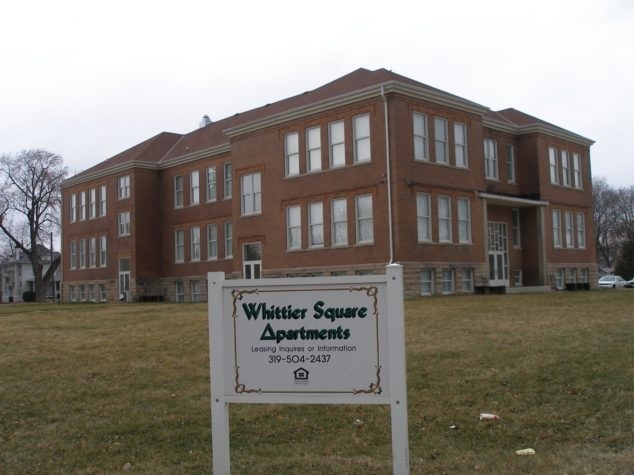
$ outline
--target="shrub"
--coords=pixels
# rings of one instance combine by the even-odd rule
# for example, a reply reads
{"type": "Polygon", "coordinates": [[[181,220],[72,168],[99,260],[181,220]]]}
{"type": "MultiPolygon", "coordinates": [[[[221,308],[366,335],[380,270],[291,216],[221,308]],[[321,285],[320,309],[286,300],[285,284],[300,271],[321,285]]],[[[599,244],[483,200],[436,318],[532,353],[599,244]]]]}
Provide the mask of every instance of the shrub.
{"type": "Polygon", "coordinates": [[[35,302],[36,300],[36,293],[33,291],[24,291],[22,297],[24,302],[35,302]]]}

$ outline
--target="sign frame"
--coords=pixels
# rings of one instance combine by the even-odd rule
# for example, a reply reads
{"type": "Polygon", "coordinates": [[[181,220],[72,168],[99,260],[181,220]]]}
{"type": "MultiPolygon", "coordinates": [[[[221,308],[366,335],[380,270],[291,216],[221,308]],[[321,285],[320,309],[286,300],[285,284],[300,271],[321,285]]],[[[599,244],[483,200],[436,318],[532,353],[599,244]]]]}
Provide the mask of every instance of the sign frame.
{"type": "MultiPolygon", "coordinates": [[[[225,280],[223,272],[208,272],[208,303],[213,465],[213,473],[221,474],[230,473],[229,403],[355,404],[382,404],[391,406],[391,420],[393,472],[399,474],[409,474],[409,456],[405,354],[405,340],[402,265],[388,264],[385,275],[373,275],[237,280],[225,280]],[[345,325],[353,325],[352,333],[362,325],[372,333],[372,326],[376,325],[376,360],[371,362],[377,373],[364,388],[343,386],[322,390],[318,389],[294,390],[281,384],[266,388],[266,383],[251,385],[251,381],[263,382],[257,376],[266,369],[274,377],[279,370],[280,365],[257,366],[246,380],[240,375],[239,367],[251,364],[246,357],[242,335],[247,327],[244,313],[248,308],[260,310],[255,303],[245,303],[249,296],[262,295],[268,292],[282,292],[312,303],[317,295],[341,295],[344,291],[350,293],[360,292],[366,295],[355,297],[357,302],[361,298],[371,303],[366,307],[367,313],[360,319],[345,319],[345,325]],[[241,309],[244,318],[237,322],[241,309]]],[[[374,341],[360,349],[373,356],[374,341]]],[[[281,322],[279,311],[277,320],[272,319],[274,324],[291,323],[290,314],[293,308],[289,305],[289,322],[281,322]]],[[[273,339],[274,332],[270,332],[259,339],[273,339]]],[[[308,317],[297,324],[314,322],[308,317]]],[[[369,375],[366,366],[360,373],[369,375]]],[[[301,318],[297,312],[293,318],[301,318]]],[[[339,338],[342,331],[339,325],[339,338]]]]}

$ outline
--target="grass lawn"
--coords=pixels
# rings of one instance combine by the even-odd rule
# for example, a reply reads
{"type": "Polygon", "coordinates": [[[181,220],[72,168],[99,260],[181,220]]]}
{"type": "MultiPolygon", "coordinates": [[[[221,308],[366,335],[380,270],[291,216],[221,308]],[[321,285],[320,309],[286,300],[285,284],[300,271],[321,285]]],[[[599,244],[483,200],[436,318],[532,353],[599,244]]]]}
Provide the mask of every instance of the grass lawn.
{"type": "MultiPolygon", "coordinates": [[[[411,473],[632,473],[634,469],[634,289],[584,292],[564,292],[530,295],[438,297],[405,301],[406,316],[411,473]],[[479,421],[481,411],[499,414],[499,421],[479,421]],[[537,455],[520,457],[515,450],[533,447],[537,455]]],[[[14,304],[0,306],[0,473],[108,473],[126,471],[146,473],[211,473],[208,336],[206,304],[162,304],[64,305],[14,304]]],[[[388,406],[336,406],[232,405],[230,413],[233,473],[389,473],[392,467],[388,406]]]]}

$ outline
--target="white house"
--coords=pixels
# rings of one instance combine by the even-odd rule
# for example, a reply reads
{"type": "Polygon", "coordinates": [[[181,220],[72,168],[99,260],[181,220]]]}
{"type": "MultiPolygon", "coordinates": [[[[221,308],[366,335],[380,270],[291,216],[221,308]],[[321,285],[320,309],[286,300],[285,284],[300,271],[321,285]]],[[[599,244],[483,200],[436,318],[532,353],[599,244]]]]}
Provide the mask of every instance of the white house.
{"type": "MultiPolygon", "coordinates": [[[[15,302],[23,302],[23,292],[34,290],[34,277],[31,263],[24,253],[20,250],[16,250],[15,254],[6,260],[0,260],[0,302],[4,303],[15,302]]],[[[51,251],[46,247],[39,245],[37,251],[43,264],[43,274],[45,274],[49,268],[51,260],[51,251]]],[[[56,293],[59,295],[61,279],[61,266],[55,271],[55,281],[56,293]]],[[[51,282],[46,282],[46,296],[52,298],[53,296],[52,286],[51,282]]],[[[53,252],[53,259],[59,258],[59,253],[53,252]]]]}

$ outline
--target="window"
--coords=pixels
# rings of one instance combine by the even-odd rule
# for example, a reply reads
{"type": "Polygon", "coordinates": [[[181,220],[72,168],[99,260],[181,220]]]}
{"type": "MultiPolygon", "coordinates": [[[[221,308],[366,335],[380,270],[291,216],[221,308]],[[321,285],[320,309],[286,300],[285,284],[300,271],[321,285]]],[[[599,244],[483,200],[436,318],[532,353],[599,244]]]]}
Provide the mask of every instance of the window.
{"type": "Polygon", "coordinates": [[[581,270],[580,268],[579,281],[579,282],[584,283],[588,283],[589,281],[589,269],[587,268],[582,268],[581,270]]]}
{"type": "Polygon", "coordinates": [[[225,163],[223,168],[224,172],[224,198],[227,199],[232,197],[232,168],[231,163],[225,163]]]}
{"type": "Polygon", "coordinates": [[[125,175],[127,176],[122,176],[118,177],[118,199],[125,199],[130,197],[130,175],[125,175]]]}
{"type": "Polygon", "coordinates": [[[293,249],[301,249],[301,211],[299,205],[295,205],[287,207],[287,249],[291,250],[293,249]]]}
{"type": "Polygon", "coordinates": [[[520,210],[517,208],[512,208],[511,213],[512,211],[512,243],[514,248],[518,248],[521,247],[520,221],[520,210]]]}
{"type": "Polygon", "coordinates": [[[554,247],[562,247],[561,224],[561,215],[559,210],[555,209],[552,211],[553,231],[553,243],[554,247]]]}
{"type": "Polygon", "coordinates": [[[369,116],[370,115],[367,114],[359,116],[353,118],[354,151],[354,159],[355,163],[371,161],[370,125],[369,116]]]}
{"type": "Polygon", "coordinates": [[[86,240],[84,239],[80,239],[79,242],[79,267],[81,268],[85,268],[86,266],[86,240]]]}
{"type": "Polygon", "coordinates": [[[201,288],[200,281],[196,280],[194,280],[190,282],[191,298],[192,303],[193,302],[199,302],[201,297],[201,288]]]}
{"type": "Polygon", "coordinates": [[[424,113],[413,113],[413,126],[414,148],[414,159],[426,161],[429,160],[428,149],[428,136],[427,117],[424,113]]]}
{"type": "Polygon", "coordinates": [[[520,269],[516,269],[513,273],[513,278],[514,286],[518,287],[523,286],[523,279],[522,270],[520,269]]]}
{"type": "Polygon", "coordinates": [[[515,172],[515,157],[514,146],[511,144],[507,144],[507,181],[510,183],[515,183],[516,179],[515,172]]]}
{"type": "Polygon", "coordinates": [[[77,267],[77,241],[73,239],[70,243],[70,268],[72,269],[76,269],[77,267]]]}
{"type": "Polygon", "coordinates": [[[306,132],[307,161],[307,171],[310,172],[321,170],[321,133],[320,128],[318,125],[317,127],[309,128],[306,132]]]}
{"type": "Polygon", "coordinates": [[[229,258],[233,257],[233,226],[231,222],[224,222],[225,244],[225,258],[229,258]]]}
{"type": "Polygon", "coordinates": [[[97,263],[97,238],[92,236],[89,240],[89,267],[93,268],[96,267],[97,263]]]}
{"type": "Polygon", "coordinates": [[[585,225],[585,215],[582,213],[577,213],[576,217],[577,231],[577,247],[582,248],[586,248],[585,225]]]}
{"type": "Polygon", "coordinates": [[[80,285],[78,286],[79,290],[79,300],[82,301],[82,302],[86,300],[86,296],[85,285],[80,285]]]}
{"type": "Polygon", "coordinates": [[[185,258],[184,251],[185,253],[184,240],[184,230],[178,228],[175,232],[175,262],[179,263],[184,262],[185,258]]]}
{"type": "Polygon", "coordinates": [[[556,289],[561,290],[563,290],[565,286],[564,285],[564,269],[560,268],[555,270],[555,283],[556,289]]]}
{"type": "Polygon", "coordinates": [[[419,242],[428,241],[432,241],[431,228],[431,199],[429,194],[425,193],[416,193],[417,219],[417,234],[419,242]]]}
{"type": "Polygon", "coordinates": [[[106,302],[107,300],[107,295],[106,288],[105,284],[99,284],[99,289],[100,301],[102,302],[106,302]]]}
{"type": "Polygon", "coordinates": [[[76,297],[75,286],[71,286],[73,285],[69,286],[69,299],[71,302],[75,302],[76,301],[76,297]]]}
{"type": "Polygon", "coordinates": [[[559,176],[558,163],[556,149],[553,147],[549,147],[549,160],[550,180],[551,184],[559,184],[559,176]]]}
{"type": "Polygon", "coordinates": [[[372,199],[372,195],[355,196],[356,212],[356,233],[357,243],[369,243],[373,242],[373,220],[372,199]]]}
{"type": "Polygon", "coordinates": [[[86,193],[87,192],[83,191],[79,193],[79,219],[81,220],[85,220],[86,218],[86,193]]]}
{"type": "Polygon", "coordinates": [[[177,303],[181,303],[184,302],[184,285],[182,281],[176,281],[175,284],[175,299],[177,303]]]}
{"type": "Polygon", "coordinates": [[[458,220],[459,242],[464,243],[471,243],[471,226],[470,207],[470,203],[469,199],[465,198],[457,198],[458,212],[458,220]]]}
{"type": "Polygon", "coordinates": [[[439,196],[437,201],[438,211],[439,240],[441,242],[451,242],[452,238],[451,221],[451,207],[450,198],[446,196],[439,196]]]}
{"type": "Polygon", "coordinates": [[[563,186],[571,186],[571,173],[569,159],[569,155],[567,151],[563,150],[561,152],[562,181],[563,186]]]}
{"type": "Polygon", "coordinates": [[[473,284],[473,269],[467,268],[463,269],[462,270],[462,284],[461,282],[463,292],[473,292],[474,287],[473,284]]]}
{"type": "Polygon", "coordinates": [[[573,211],[565,211],[565,228],[566,248],[574,248],[574,240],[573,217],[573,211]]]}
{"type": "Polygon", "coordinates": [[[421,295],[425,296],[433,294],[434,286],[434,273],[433,269],[423,269],[420,274],[421,286],[421,295]]]}
{"type": "Polygon", "coordinates": [[[323,203],[310,203],[308,208],[309,242],[309,247],[322,247],[324,243],[323,222],[323,203]]]}
{"type": "Polygon", "coordinates": [[[498,180],[498,170],[497,147],[497,141],[490,139],[485,139],[484,142],[485,173],[486,179],[493,180],[498,180]]]}
{"type": "Polygon", "coordinates": [[[176,208],[180,208],[184,206],[184,181],[183,176],[174,176],[174,205],[176,208]]]}
{"type": "Polygon", "coordinates": [[[106,235],[101,235],[100,238],[100,261],[99,263],[100,267],[106,267],[107,265],[107,244],[106,235]]]}
{"type": "Polygon", "coordinates": [[[574,152],[573,157],[573,184],[574,188],[581,189],[582,187],[581,161],[580,155],[574,152]]]}
{"type": "Polygon", "coordinates": [[[89,192],[89,218],[92,219],[96,217],[97,205],[97,192],[96,188],[92,188],[89,192]]]}
{"type": "Polygon", "coordinates": [[[217,243],[217,226],[214,224],[207,224],[207,260],[217,259],[218,254],[217,243]]]}
{"type": "Polygon", "coordinates": [[[200,195],[199,174],[199,170],[194,171],[190,172],[190,205],[195,205],[200,203],[200,195]]]}
{"type": "Polygon", "coordinates": [[[106,215],[107,205],[107,190],[106,185],[102,185],[100,188],[100,209],[99,213],[101,217],[106,215]]]}
{"type": "Polygon", "coordinates": [[[200,228],[197,226],[193,226],[190,231],[191,247],[191,258],[190,256],[191,261],[200,261],[200,228]]]}
{"type": "Polygon", "coordinates": [[[96,301],[95,296],[95,286],[94,284],[90,284],[88,287],[89,291],[88,293],[88,297],[89,301],[94,302],[96,301]]]}
{"type": "Polygon", "coordinates": [[[456,167],[464,168],[468,167],[467,138],[467,128],[465,124],[456,122],[454,125],[455,158],[455,163],[456,167]]]}
{"type": "Polygon", "coordinates": [[[70,194],[70,222],[75,222],[77,219],[77,197],[75,193],[70,194]]]}
{"type": "Polygon", "coordinates": [[[576,284],[577,280],[576,275],[576,268],[566,268],[565,273],[566,283],[571,283],[576,284]]]}
{"type": "Polygon", "coordinates": [[[344,245],[348,243],[347,220],[347,200],[343,198],[341,199],[336,199],[332,200],[332,245],[344,245]]]}
{"type": "Polygon", "coordinates": [[[216,201],[217,197],[216,178],[216,170],[213,166],[207,168],[207,194],[206,198],[208,202],[216,201]]]}
{"type": "Polygon", "coordinates": [[[448,164],[447,135],[447,120],[443,118],[435,117],[434,120],[434,125],[435,153],[435,159],[437,163],[448,164]]]}
{"type": "Polygon", "coordinates": [[[286,176],[294,176],[300,174],[299,165],[299,134],[296,132],[286,134],[285,139],[285,156],[286,176]]]}
{"type": "Polygon", "coordinates": [[[118,214],[118,235],[121,236],[130,235],[130,211],[125,211],[118,214]]]}
{"type": "Polygon", "coordinates": [[[344,125],[344,121],[338,121],[329,124],[329,144],[330,166],[331,168],[340,167],[345,165],[345,146],[344,125]]]}
{"type": "Polygon", "coordinates": [[[244,216],[262,213],[261,212],[261,173],[258,172],[241,176],[241,214],[244,216]]]}
{"type": "Polygon", "coordinates": [[[442,269],[442,294],[450,294],[454,292],[454,271],[451,269],[442,269]]]}

